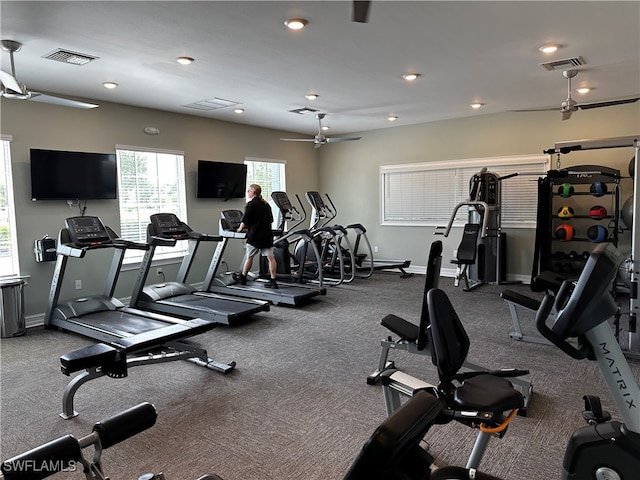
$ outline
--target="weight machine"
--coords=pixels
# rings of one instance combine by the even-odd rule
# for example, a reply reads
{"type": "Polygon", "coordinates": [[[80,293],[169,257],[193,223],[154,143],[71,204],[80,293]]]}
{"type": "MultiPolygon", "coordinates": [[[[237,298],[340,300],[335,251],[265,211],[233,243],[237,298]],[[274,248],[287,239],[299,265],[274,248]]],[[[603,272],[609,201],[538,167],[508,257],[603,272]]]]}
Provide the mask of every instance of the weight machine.
{"type": "Polygon", "coordinates": [[[457,204],[454,208],[447,227],[436,227],[437,231],[444,228],[444,232],[435,231],[436,235],[448,236],[460,208],[468,206],[468,220],[464,227],[462,239],[456,254],[456,258],[450,261],[457,266],[454,285],[459,286],[460,280],[464,281],[465,285],[464,291],[470,291],[485,284],[504,284],[506,276],[506,235],[502,232],[501,221],[501,181],[516,176],[516,173],[501,177],[490,171],[485,167],[471,177],[468,199],[457,204]]]}

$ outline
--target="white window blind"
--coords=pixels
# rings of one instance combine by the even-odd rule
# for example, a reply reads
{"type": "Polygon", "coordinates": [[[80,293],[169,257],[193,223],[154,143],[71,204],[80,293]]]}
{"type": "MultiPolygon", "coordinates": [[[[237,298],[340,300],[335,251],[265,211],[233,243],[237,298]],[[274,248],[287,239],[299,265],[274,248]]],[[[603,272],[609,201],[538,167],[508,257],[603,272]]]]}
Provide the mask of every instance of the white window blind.
{"type": "Polygon", "coordinates": [[[0,276],[4,276],[19,275],[19,268],[15,216],[15,210],[12,173],[10,144],[11,140],[11,136],[2,136],[0,139],[0,276]]]}
{"type": "MultiPolygon", "coordinates": [[[[174,213],[182,221],[187,223],[187,216],[183,152],[143,149],[134,147],[116,146],[118,166],[119,204],[120,214],[120,235],[127,240],[145,242],[147,229],[152,213],[174,213]]],[[[160,247],[156,249],[154,259],[181,257],[187,253],[187,242],[178,242],[176,247],[160,247]]],[[[140,261],[145,252],[137,250],[128,250],[124,262],[131,263],[140,261]]]]}
{"type": "MultiPolygon", "coordinates": [[[[504,177],[517,172],[517,176],[501,180],[501,218],[503,227],[535,228],[537,203],[537,174],[542,175],[549,169],[549,157],[545,155],[525,155],[527,156],[500,157],[386,166],[380,166],[382,225],[403,225],[446,226],[456,206],[469,198],[469,184],[471,177],[485,167],[500,177],[504,177]]],[[[462,225],[467,221],[468,209],[462,206],[458,211],[454,225],[462,225]]]]}
{"type": "Polygon", "coordinates": [[[271,198],[272,191],[286,191],[285,174],[285,161],[277,160],[254,158],[247,158],[244,163],[247,165],[247,186],[254,183],[261,186],[263,198],[270,204],[272,210],[274,221],[273,223],[274,227],[278,225],[278,218],[279,212],[271,198]]]}

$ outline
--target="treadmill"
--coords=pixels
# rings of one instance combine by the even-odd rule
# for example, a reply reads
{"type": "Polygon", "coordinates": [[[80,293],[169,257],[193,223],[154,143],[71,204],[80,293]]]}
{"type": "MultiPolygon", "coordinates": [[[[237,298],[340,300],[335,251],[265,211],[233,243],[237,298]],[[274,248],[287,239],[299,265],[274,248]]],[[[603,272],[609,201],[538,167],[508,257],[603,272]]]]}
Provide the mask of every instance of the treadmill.
{"type": "Polygon", "coordinates": [[[235,210],[226,210],[221,213],[221,219],[219,225],[219,233],[222,240],[218,245],[212,258],[203,286],[208,292],[225,293],[238,297],[264,300],[276,305],[298,306],[306,303],[311,299],[320,295],[326,295],[326,288],[319,286],[313,286],[305,284],[285,282],[278,278],[279,289],[268,289],[264,287],[266,279],[256,278],[251,275],[247,277],[246,285],[240,285],[230,272],[217,274],[229,239],[245,240],[247,233],[237,232],[243,215],[243,211],[235,210]]]}
{"type": "Polygon", "coordinates": [[[170,212],[151,215],[147,231],[147,242],[151,247],[145,252],[133,290],[130,306],[144,310],[184,318],[200,318],[226,325],[231,325],[247,319],[253,314],[268,311],[270,307],[268,302],[255,299],[245,299],[199,290],[186,282],[187,277],[200,243],[204,241],[219,242],[223,239],[219,236],[195,232],[175,215],[170,212]],[[164,245],[169,241],[173,246],[178,241],[189,241],[189,253],[184,256],[175,281],[158,283],[145,286],[156,247],[164,245]]]}
{"type": "Polygon", "coordinates": [[[75,333],[102,342],[61,356],[62,371],[67,375],[85,369],[84,373],[77,376],[66,387],[63,397],[63,418],[71,418],[78,414],[73,410],[73,398],[79,387],[88,381],[105,375],[117,378],[125,377],[129,366],[157,363],[183,359],[222,373],[227,373],[235,367],[235,362],[224,364],[208,358],[205,350],[182,340],[213,329],[218,324],[198,318],[187,320],[150,313],[127,307],[113,296],[126,250],[131,249],[147,250],[150,245],[123,240],[97,217],[80,216],[66,219],[65,228],[59,231],[56,263],[51,285],[44,321],[45,328],[54,329],[75,333]],[[112,249],[114,253],[102,294],[81,297],[62,301],[60,295],[69,258],[83,259],[88,252],[101,249],[112,249]]]}

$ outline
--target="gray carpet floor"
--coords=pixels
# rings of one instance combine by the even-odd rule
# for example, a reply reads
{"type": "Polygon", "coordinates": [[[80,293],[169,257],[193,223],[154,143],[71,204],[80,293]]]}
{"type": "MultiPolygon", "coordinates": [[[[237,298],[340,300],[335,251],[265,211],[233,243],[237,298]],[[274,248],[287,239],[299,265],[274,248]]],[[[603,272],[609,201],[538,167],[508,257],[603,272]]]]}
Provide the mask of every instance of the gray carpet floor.
{"type": "MultiPolygon", "coordinates": [[[[134,367],[125,379],[99,378],[80,387],[74,402],[79,416],[69,420],[60,419],[62,392],[70,379],[60,373],[59,356],[94,342],[77,335],[39,328],[31,329],[23,337],[0,340],[1,372],[0,458],[5,459],[69,432],[78,437],[88,434],[95,422],[146,400],[154,404],[159,414],[156,426],[103,452],[104,471],[113,479],[134,479],[146,472],[164,472],[167,479],[195,479],[205,473],[216,473],[226,480],[341,479],[366,440],[386,415],[381,387],[367,385],[366,378],[377,366],[381,340],[390,334],[379,323],[388,312],[418,322],[424,276],[401,279],[391,271],[329,289],[327,295],[301,308],[274,307],[235,327],[220,327],[193,339],[218,361],[237,361],[237,368],[225,376],[184,361],[134,367]]],[[[440,285],[449,295],[473,342],[468,360],[490,368],[513,367],[530,369],[534,394],[526,417],[516,416],[504,438],[492,440],[481,469],[505,479],[531,480],[559,478],[565,443],[574,429],[582,425],[583,394],[601,395],[604,408],[616,415],[616,409],[593,362],[570,359],[554,347],[513,341],[508,335],[512,328],[509,310],[498,294],[507,287],[532,296],[528,286],[486,286],[469,293],[453,287],[451,278],[443,278],[440,285]]],[[[434,427],[426,437],[438,465],[465,465],[477,432],[458,423],[434,427]]],[[[391,356],[400,370],[435,383],[438,376],[428,357],[393,351],[391,356]]],[[[55,478],[85,478],[81,472],[68,472],[55,478]]],[[[532,316],[525,316],[523,326],[533,334],[532,316]]],[[[633,371],[640,379],[640,366],[631,362],[633,371]]]]}

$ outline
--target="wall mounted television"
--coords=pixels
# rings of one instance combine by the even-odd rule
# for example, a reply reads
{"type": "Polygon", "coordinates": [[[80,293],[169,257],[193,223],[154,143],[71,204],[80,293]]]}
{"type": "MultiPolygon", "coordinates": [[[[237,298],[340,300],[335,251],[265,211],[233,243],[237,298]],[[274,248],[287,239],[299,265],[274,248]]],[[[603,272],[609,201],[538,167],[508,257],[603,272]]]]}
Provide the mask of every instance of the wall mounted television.
{"type": "Polygon", "coordinates": [[[37,149],[30,149],[31,191],[32,200],[94,200],[117,199],[117,165],[115,153],[96,153],[37,149]]]}
{"type": "Polygon", "coordinates": [[[226,200],[234,198],[245,198],[247,168],[246,164],[218,162],[203,160],[198,160],[197,185],[196,198],[217,198],[226,200]]]}

